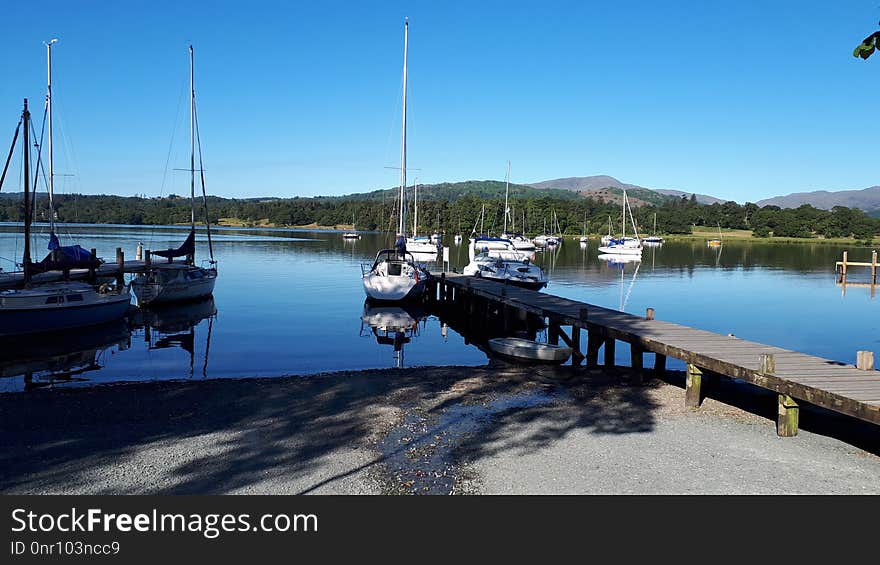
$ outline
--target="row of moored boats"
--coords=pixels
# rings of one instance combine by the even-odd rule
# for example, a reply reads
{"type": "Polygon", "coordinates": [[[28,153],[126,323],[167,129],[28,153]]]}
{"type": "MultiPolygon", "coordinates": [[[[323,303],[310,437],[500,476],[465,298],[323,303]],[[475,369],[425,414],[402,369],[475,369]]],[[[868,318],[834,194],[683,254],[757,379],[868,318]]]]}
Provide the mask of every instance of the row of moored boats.
{"type": "MultiPolygon", "coordinates": [[[[78,244],[61,245],[53,204],[54,178],[52,151],[52,101],[51,62],[52,48],[57,39],[47,43],[48,84],[45,104],[46,152],[39,141],[30,137],[35,131],[26,99],[0,179],[0,190],[18,143],[22,155],[23,205],[24,214],[23,233],[24,240],[22,260],[17,270],[0,272],[0,337],[65,330],[108,323],[123,318],[130,309],[132,293],[138,307],[201,299],[212,295],[217,277],[217,268],[210,237],[204,181],[204,175],[200,175],[210,258],[202,267],[195,264],[196,148],[198,140],[193,81],[193,52],[190,46],[191,192],[191,224],[189,233],[180,247],[152,252],[156,259],[149,263],[142,263],[135,269],[137,273],[127,285],[122,276],[101,276],[101,260],[78,244]],[[49,222],[47,254],[41,261],[34,261],[31,254],[33,221],[37,210],[37,189],[41,172],[48,194],[48,210],[43,211],[49,222]]],[[[199,149],[199,171],[202,159],[199,149]]]]}

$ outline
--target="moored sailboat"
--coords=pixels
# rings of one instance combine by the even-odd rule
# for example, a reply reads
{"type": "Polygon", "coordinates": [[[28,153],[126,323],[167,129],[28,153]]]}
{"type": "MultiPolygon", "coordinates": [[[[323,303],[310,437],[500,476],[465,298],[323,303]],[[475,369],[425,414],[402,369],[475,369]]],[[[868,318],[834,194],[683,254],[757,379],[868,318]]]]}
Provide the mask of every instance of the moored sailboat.
{"type": "Polygon", "coordinates": [[[40,283],[34,280],[34,275],[54,271],[68,273],[73,269],[97,267],[100,263],[94,256],[78,245],[62,246],[55,232],[55,218],[53,200],[52,115],[51,60],[51,47],[57,40],[47,43],[48,83],[46,102],[46,112],[48,127],[48,179],[50,235],[49,240],[49,253],[41,262],[33,262],[31,256],[31,225],[36,205],[37,174],[41,170],[39,154],[36,163],[33,186],[30,181],[30,148],[32,141],[29,134],[33,129],[27,99],[24,100],[22,113],[0,181],[1,188],[21,130],[22,132],[22,154],[24,211],[24,246],[21,273],[9,273],[13,280],[21,281],[16,287],[0,291],[0,337],[56,331],[98,325],[121,319],[129,309],[130,301],[128,287],[109,281],[99,285],[95,280],[88,282],[66,280],[40,283]]]}
{"type": "Polygon", "coordinates": [[[378,301],[401,301],[421,298],[424,293],[430,273],[420,265],[416,263],[412,253],[408,251],[409,244],[406,239],[406,203],[405,199],[406,177],[406,117],[408,30],[408,19],[405,23],[404,44],[402,140],[401,147],[401,171],[399,201],[399,221],[397,238],[394,249],[384,249],[379,251],[372,265],[362,265],[362,283],[367,297],[378,301]]]}
{"type": "Polygon", "coordinates": [[[622,234],[620,239],[612,238],[609,243],[598,248],[599,254],[641,256],[642,250],[642,244],[639,238],[636,226],[625,190],[624,189],[622,197],[622,234]],[[626,238],[626,224],[627,212],[632,223],[635,238],[626,238]]]}
{"type": "Polygon", "coordinates": [[[195,103],[193,48],[190,44],[190,142],[191,229],[183,243],[177,248],[155,251],[151,254],[168,259],[167,263],[151,262],[147,268],[133,279],[130,284],[139,306],[162,303],[201,299],[212,295],[217,277],[217,262],[214,258],[207,204],[204,172],[195,103]],[[198,144],[200,178],[204,211],[204,219],[208,241],[209,257],[208,267],[196,266],[195,261],[195,240],[196,236],[195,221],[196,198],[195,191],[195,160],[196,144],[198,144]],[[184,257],[184,262],[175,263],[174,259],[184,257]]]}

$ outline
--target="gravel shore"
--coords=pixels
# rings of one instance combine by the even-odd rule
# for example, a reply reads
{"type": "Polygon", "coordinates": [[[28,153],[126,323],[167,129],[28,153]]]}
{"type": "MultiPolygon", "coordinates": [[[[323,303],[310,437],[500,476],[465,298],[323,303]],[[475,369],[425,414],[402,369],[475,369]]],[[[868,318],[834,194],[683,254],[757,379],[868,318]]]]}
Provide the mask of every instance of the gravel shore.
{"type": "Polygon", "coordinates": [[[430,367],[335,373],[305,377],[148,383],[48,390],[0,396],[0,493],[139,494],[358,494],[413,493],[438,494],[761,493],[880,494],[880,430],[875,426],[813,410],[801,410],[802,432],[795,438],[777,438],[774,424],[775,398],[727,381],[716,385],[699,411],[684,409],[684,392],[675,376],[636,387],[626,386],[626,373],[564,368],[538,368],[497,365],[482,367],[430,367]]]}

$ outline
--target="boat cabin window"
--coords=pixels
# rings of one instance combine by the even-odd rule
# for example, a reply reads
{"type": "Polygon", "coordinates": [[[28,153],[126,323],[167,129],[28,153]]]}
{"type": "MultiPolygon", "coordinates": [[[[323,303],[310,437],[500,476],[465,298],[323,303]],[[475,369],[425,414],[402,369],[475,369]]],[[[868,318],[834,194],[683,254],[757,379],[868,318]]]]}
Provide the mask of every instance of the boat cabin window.
{"type": "Polygon", "coordinates": [[[400,276],[402,273],[402,263],[392,262],[387,264],[388,276],[400,276]]]}
{"type": "Polygon", "coordinates": [[[63,296],[51,296],[46,299],[45,304],[53,304],[62,303],[65,301],[64,300],[63,296]]]}

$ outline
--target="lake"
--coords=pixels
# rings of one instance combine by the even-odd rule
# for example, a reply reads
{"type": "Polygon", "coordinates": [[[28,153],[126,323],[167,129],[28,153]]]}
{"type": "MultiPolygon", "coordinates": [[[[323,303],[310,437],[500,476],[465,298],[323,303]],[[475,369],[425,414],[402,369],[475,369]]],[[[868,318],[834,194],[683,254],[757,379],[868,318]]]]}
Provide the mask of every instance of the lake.
{"type": "MultiPolygon", "coordinates": [[[[391,245],[392,236],[365,233],[360,240],[343,240],[339,232],[223,228],[213,231],[219,274],[213,300],[131,315],[125,324],[0,343],[0,392],[15,392],[49,386],[74,386],[125,381],[293,375],[384,367],[442,365],[481,365],[488,361],[485,354],[435,317],[416,311],[365,309],[360,264],[372,262],[377,249],[391,245]],[[382,331],[388,323],[408,326],[405,335],[382,331]]],[[[878,301],[867,288],[837,286],[834,265],[846,248],[852,261],[869,260],[871,249],[816,243],[780,244],[727,240],[721,249],[708,248],[703,241],[668,242],[659,247],[645,249],[641,262],[618,263],[599,260],[595,240],[586,245],[568,239],[558,250],[537,253],[534,260],[548,272],[551,281],[545,292],[638,314],[653,306],[657,318],[852,363],[858,349],[880,350],[878,301]]],[[[63,226],[62,244],[75,242],[111,261],[118,246],[132,259],[140,242],[146,250],[177,247],[186,235],[187,227],[99,226],[63,226]]],[[[23,250],[20,226],[0,224],[0,267],[12,271],[23,250]]],[[[467,246],[449,243],[451,266],[460,270],[468,261],[467,246]]],[[[34,259],[44,257],[47,239],[44,228],[37,227],[34,259]]],[[[869,280],[867,269],[851,271],[849,282],[869,280]]],[[[196,259],[207,258],[207,242],[200,236],[196,259]]],[[[628,364],[628,350],[618,347],[618,363],[628,364]]]]}

